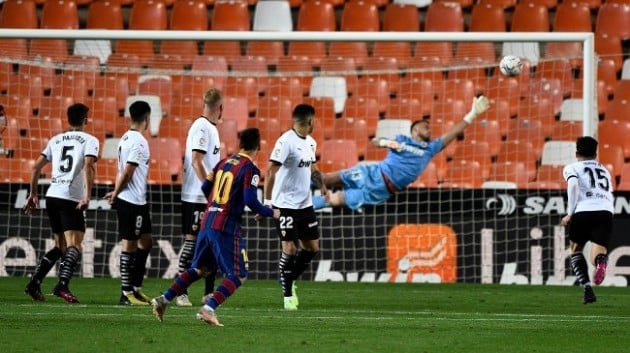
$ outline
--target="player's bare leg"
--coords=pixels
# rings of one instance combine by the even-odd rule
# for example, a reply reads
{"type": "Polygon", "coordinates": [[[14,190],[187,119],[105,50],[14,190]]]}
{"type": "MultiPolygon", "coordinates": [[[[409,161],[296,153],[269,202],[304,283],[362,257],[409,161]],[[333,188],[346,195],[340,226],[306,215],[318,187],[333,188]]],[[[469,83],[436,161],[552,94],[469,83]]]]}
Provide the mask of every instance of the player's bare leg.
{"type": "Polygon", "coordinates": [[[607,261],[608,261],[607,254],[607,249],[603,246],[596,243],[591,243],[591,260],[595,267],[596,268],[593,276],[593,280],[596,285],[600,285],[604,280],[606,275],[607,261]]]}

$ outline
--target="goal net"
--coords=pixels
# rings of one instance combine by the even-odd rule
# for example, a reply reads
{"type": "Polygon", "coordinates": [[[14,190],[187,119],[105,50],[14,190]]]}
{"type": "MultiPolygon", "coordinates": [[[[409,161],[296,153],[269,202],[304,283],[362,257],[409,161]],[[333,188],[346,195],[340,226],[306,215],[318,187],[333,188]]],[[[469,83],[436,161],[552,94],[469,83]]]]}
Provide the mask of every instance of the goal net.
{"type": "MultiPolygon", "coordinates": [[[[151,125],[146,133],[151,151],[149,190],[155,244],[149,260],[149,277],[171,278],[175,273],[182,241],[180,212],[181,168],[187,130],[201,112],[203,91],[215,86],[225,94],[223,120],[219,127],[223,156],[238,151],[237,132],[247,127],[259,127],[263,140],[256,162],[265,171],[270,151],[280,133],[291,128],[291,111],[296,104],[305,103],[315,106],[319,165],[324,173],[384,159],[387,151],[370,145],[370,138],[408,134],[412,120],[430,119],[432,137],[438,137],[463,118],[476,95],[487,95],[492,105],[458,139],[438,155],[416,181],[385,204],[355,212],[345,209],[319,212],[322,251],[304,278],[317,280],[383,282],[571,283],[566,257],[568,240],[559,222],[565,211],[561,167],[574,159],[574,138],[596,132],[599,100],[606,98],[595,82],[593,43],[591,34],[443,33],[275,33],[233,32],[39,31],[31,33],[3,30],[0,63],[0,101],[7,115],[7,126],[2,134],[3,172],[0,188],[0,276],[25,276],[33,270],[38,258],[53,245],[44,211],[28,217],[19,212],[27,197],[31,166],[50,137],[66,129],[65,109],[75,101],[90,106],[88,131],[101,141],[102,157],[97,164],[96,189],[87,214],[87,231],[80,271],[82,276],[118,276],[119,243],[115,212],[100,198],[112,188],[116,175],[116,144],[128,127],[128,105],[138,99],[151,103],[151,125]],[[507,78],[497,70],[500,57],[510,54],[521,57],[524,65],[521,75],[507,78]],[[21,49],[30,44],[29,55],[21,49]]],[[[248,214],[245,227],[253,279],[276,278],[280,246],[270,222],[255,223],[248,214]]],[[[51,167],[41,174],[40,195],[44,194],[51,167]]],[[[618,175],[621,167],[611,160],[606,164],[618,175]]]]}

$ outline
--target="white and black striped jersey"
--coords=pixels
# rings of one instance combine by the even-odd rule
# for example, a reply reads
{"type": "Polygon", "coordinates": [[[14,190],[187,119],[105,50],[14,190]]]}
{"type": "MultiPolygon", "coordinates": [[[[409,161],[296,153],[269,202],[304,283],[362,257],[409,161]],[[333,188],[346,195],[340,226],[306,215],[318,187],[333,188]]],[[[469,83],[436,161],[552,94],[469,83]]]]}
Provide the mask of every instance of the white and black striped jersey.
{"type": "Polygon", "coordinates": [[[131,178],[125,187],[119,192],[118,197],[119,198],[133,204],[139,205],[143,205],[147,203],[146,198],[147,189],[148,171],[150,159],[150,153],[148,143],[144,136],[139,132],[135,130],[128,130],[121,138],[118,145],[118,176],[122,174],[127,164],[132,164],[137,166],[131,178]]]}
{"type": "Polygon", "coordinates": [[[605,211],[614,212],[613,197],[612,193],[613,191],[610,173],[602,164],[595,160],[585,160],[572,163],[564,167],[563,174],[564,179],[567,181],[571,178],[577,178],[579,189],[577,197],[577,204],[575,212],[590,211],[605,211]]]}
{"type": "Polygon", "coordinates": [[[191,126],[187,135],[183,169],[183,178],[181,198],[182,201],[194,203],[201,203],[205,204],[207,201],[201,189],[202,182],[198,178],[192,166],[192,152],[197,151],[205,154],[202,163],[208,174],[220,160],[220,141],[217,127],[205,118],[200,116],[191,126]]]}
{"type": "Polygon", "coordinates": [[[50,139],[42,154],[48,161],[52,163],[51,184],[47,191],[46,196],[59,198],[78,202],[83,198],[85,185],[84,180],[84,174],[83,170],[86,157],[90,156],[98,158],[99,154],[99,142],[97,138],[83,131],[68,131],[57,135],[50,139]]]}
{"type": "Polygon", "coordinates": [[[301,209],[312,206],[311,189],[311,165],[316,162],[316,153],[317,143],[311,136],[301,137],[293,129],[286,132],[277,140],[269,160],[275,162],[282,164],[275,176],[275,180],[272,191],[272,203],[275,207],[295,209],[301,209]]]}

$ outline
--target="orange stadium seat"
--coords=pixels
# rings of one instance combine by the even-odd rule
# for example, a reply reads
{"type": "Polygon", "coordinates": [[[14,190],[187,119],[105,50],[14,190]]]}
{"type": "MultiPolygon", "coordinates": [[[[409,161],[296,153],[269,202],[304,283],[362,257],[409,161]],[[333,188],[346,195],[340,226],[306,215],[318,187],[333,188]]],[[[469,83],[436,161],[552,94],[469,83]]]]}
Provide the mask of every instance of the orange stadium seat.
{"type": "Polygon", "coordinates": [[[471,12],[470,17],[469,31],[476,32],[505,32],[507,29],[504,7],[496,5],[479,3],[474,6],[471,12]]]}
{"type": "Polygon", "coordinates": [[[564,184],[564,181],[562,173],[565,166],[559,165],[540,165],[538,168],[536,180],[538,182],[546,182],[564,184]]]}
{"type": "Polygon", "coordinates": [[[377,6],[373,3],[360,0],[356,0],[345,3],[342,13],[340,28],[343,31],[380,31],[379,12],[377,6]]]}
{"type": "MultiPolygon", "coordinates": [[[[294,59],[289,59],[283,63],[283,57],[278,61],[278,65],[285,64],[285,65],[291,60],[299,60],[306,61],[310,67],[318,67],[323,59],[327,56],[326,45],[324,42],[300,42],[290,41],[288,47],[288,58],[294,57],[294,59]]],[[[309,82],[309,88],[310,86],[310,80],[309,82]]]]}
{"type": "Polygon", "coordinates": [[[292,112],[295,105],[289,98],[270,96],[266,96],[259,99],[256,111],[256,119],[265,118],[272,118],[277,119],[277,125],[273,126],[274,129],[283,131],[292,127],[292,112]]]}
{"type": "Polygon", "coordinates": [[[552,9],[556,7],[558,3],[558,0],[521,0],[520,4],[521,3],[538,5],[547,7],[548,9],[552,9]]]}
{"type": "Polygon", "coordinates": [[[334,121],[336,117],[334,105],[334,101],[332,97],[306,97],[302,100],[304,104],[309,104],[315,108],[315,127],[316,133],[322,133],[327,138],[332,137],[334,132],[334,121]]]}
{"type": "Polygon", "coordinates": [[[613,177],[619,177],[621,174],[624,162],[624,158],[623,147],[618,145],[600,144],[599,146],[598,157],[599,161],[607,167],[611,173],[613,177]]]}
{"type": "Polygon", "coordinates": [[[552,140],[563,141],[575,141],[578,137],[583,136],[583,125],[581,121],[556,121],[554,125],[551,135],[552,140]]]}
{"type": "Polygon", "coordinates": [[[356,96],[361,97],[373,98],[376,99],[378,110],[381,114],[385,112],[389,103],[389,94],[390,90],[389,87],[389,83],[385,80],[373,77],[367,76],[362,76],[358,81],[356,96]]]}
{"type": "Polygon", "coordinates": [[[489,175],[490,171],[490,166],[488,163],[486,171],[479,162],[462,160],[456,161],[455,160],[448,163],[448,165],[444,181],[440,186],[446,188],[479,188],[489,175]]]}
{"type": "Polygon", "coordinates": [[[467,8],[471,7],[474,3],[474,0],[457,0],[453,1],[449,0],[435,0],[435,2],[448,2],[457,3],[463,8],[467,8]]]}
{"type": "Polygon", "coordinates": [[[194,30],[203,31],[208,30],[209,26],[208,12],[205,2],[200,0],[183,0],[181,1],[175,1],[171,10],[169,21],[169,28],[173,30],[194,30]]]}
{"type": "MultiPolygon", "coordinates": [[[[239,151],[239,147],[238,130],[239,132],[237,120],[233,118],[224,118],[222,123],[218,125],[219,135],[221,139],[222,149],[225,144],[225,151],[221,151],[222,156],[230,155],[235,153],[239,151]]],[[[247,120],[242,123],[247,123],[247,120]]]]}
{"type": "Polygon", "coordinates": [[[529,94],[521,103],[519,108],[533,105],[537,113],[540,118],[546,118],[550,115],[559,114],[563,99],[562,85],[559,79],[554,78],[550,79],[542,77],[544,78],[531,79],[529,83],[529,94]]]}
{"type": "Polygon", "coordinates": [[[620,174],[620,181],[618,185],[617,186],[617,190],[620,191],[630,191],[630,163],[624,163],[620,174]]]}
{"type": "Polygon", "coordinates": [[[191,115],[186,117],[180,117],[172,116],[161,120],[159,132],[159,137],[164,137],[177,139],[184,147],[188,132],[188,131],[193,121],[192,117],[196,115],[191,115]]]}
{"type": "Polygon", "coordinates": [[[129,29],[142,30],[166,30],[168,27],[168,21],[166,5],[162,1],[150,0],[136,0],[133,4],[129,16],[129,29]]]}
{"type": "Polygon", "coordinates": [[[163,137],[150,137],[148,140],[151,157],[152,160],[164,161],[168,162],[165,165],[170,175],[177,175],[181,172],[183,161],[184,148],[179,140],[175,138],[163,137]]]}
{"type": "Polygon", "coordinates": [[[230,67],[232,72],[236,72],[247,77],[253,78],[257,87],[257,93],[263,93],[267,87],[267,81],[268,71],[266,58],[262,56],[241,56],[229,62],[230,67]]]}
{"type": "MultiPolygon", "coordinates": [[[[439,64],[443,67],[450,66],[453,60],[454,53],[453,44],[452,42],[417,42],[414,48],[414,57],[427,57],[434,58],[434,57],[439,59],[439,64]]],[[[435,64],[435,60],[429,60],[429,65],[434,66],[435,64]]]]}
{"type": "Polygon", "coordinates": [[[333,139],[335,140],[327,140],[320,142],[319,151],[321,155],[321,158],[319,163],[320,169],[324,173],[336,171],[354,166],[358,163],[358,155],[355,140],[333,139]]]}
{"type": "Polygon", "coordinates": [[[520,163],[520,162],[524,163],[525,169],[525,174],[527,177],[528,181],[534,181],[536,177],[537,168],[536,170],[537,161],[540,156],[540,151],[536,152],[532,143],[525,140],[506,140],[501,146],[496,163],[520,163]]]}
{"type": "Polygon", "coordinates": [[[544,58],[547,59],[564,60],[568,59],[570,63],[572,68],[576,68],[581,67],[582,63],[582,58],[581,58],[583,50],[581,42],[548,42],[545,46],[544,58]]]}
{"type": "Polygon", "coordinates": [[[60,117],[36,118],[30,118],[27,123],[28,123],[28,137],[45,138],[49,138],[58,134],[64,131],[64,124],[61,122],[63,117],[65,122],[65,116],[58,116],[60,117]]]}
{"type": "Polygon", "coordinates": [[[418,10],[415,5],[408,5],[404,4],[390,3],[385,8],[383,16],[383,31],[394,31],[415,32],[420,31],[420,23],[421,23],[418,10]]]}
{"type": "MultiPolygon", "coordinates": [[[[109,68],[113,68],[111,75],[114,75],[126,79],[130,90],[133,91],[136,87],[139,74],[144,65],[148,65],[153,59],[153,53],[143,59],[142,60],[139,56],[132,53],[113,53],[108,57],[107,66],[109,68]]],[[[106,75],[111,74],[106,71],[106,75]]]]}
{"type": "Polygon", "coordinates": [[[528,142],[532,144],[532,148],[529,152],[538,159],[541,157],[542,149],[545,139],[542,121],[524,118],[520,118],[510,120],[510,126],[506,137],[506,141],[515,141],[528,142]]]}
{"type": "Polygon", "coordinates": [[[517,2],[517,0],[479,0],[479,4],[488,4],[496,6],[500,6],[504,8],[511,8],[515,6],[517,2]]]}
{"type": "Polygon", "coordinates": [[[271,117],[257,117],[252,119],[248,119],[247,124],[247,128],[258,128],[260,132],[261,140],[272,141],[276,141],[280,136],[286,129],[291,127],[282,127],[278,119],[271,117]]]}
{"type": "Polygon", "coordinates": [[[45,29],[79,29],[79,18],[76,4],[74,1],[64,0],[59,0],[57,1],[45,1],[42,10],[40,28],[45,29]]]}
{"type": "Polygon", "coordinates": [[[434,2],[429,5],[426,13],[424,30],[427,32],[464,32],[464,21],[461,7],[459,3],[447,2],[434,2]]]}
{"type": "Polygon", "coordinates": [[[161,75],[143,75],[138,78],[136,90],[136,94],[141,95],[152,95],[159,96],[162,108],[162,111],[165,116],[169,116],[170,114],[173,97],[173,88],[171,76],[161,75]]]}
{"type": "Polygon", "coordinates": [[[346,118],[336,119],[334,123],[334,134],[333,139],[342,139],[353,140],[356,145],[358,158],[363,159],[365,157],[370,139],[366,121],[362,119],[346,118]]]}
{"type": "Polygon", "coordinates": [[[520,3],[515,6],[512,18],[511,27],[511,32],[549,32],[550,26],[549,13],[547,7],[540,5],[520,3]]]}
{"type": "Polygon", "coordinates": [[[422,118],[423,114],[423,110],[419,99],[411,97],[397,97],[390,98],[390,102],[385,113],[385,117],[389,119],[406,119],[414,121],[422,118]]]}
{"type": "Polygon", "coordinates": [[[115,99],[117,111],[124,110],[127,96],[131,95],[130,94],[128,79],[123,75],[107,74],[105,75],[96,77],[94,85],[94,97],[114,97],[115,99]]]}
{"type": "Polygon", "coordinates": [[[598,129],[598,136],[601,144],[617,145],[623,147],[624,154],[624,158],[630,158],[630,142],[627,137],[630,132],[630,122],[626,120],[625,121],[604,119],[604,120],[599,122],[598,129]]]}
{"type": "Polygon", "coordinates": [[[560,59],[556,60],[539,62],[536,71],[537,78],[545,78],[551,80],[555,79],[559,80],[561,87],[561,92],[563,96],[568,96],[573,88],[574,85],[572,69],[571,63],[565,59],[560,59]]]}
{"type": "Polygon", "coordinates": [[[368,143],[368,147],[366,153],[365,160],[368,161],[380,161],[384,159],[386,157],[388,150],[385,148],[378,147],[368,143]]]}
{"type": "MultiPolygon", "coordinates": [[[[247,99],[242,97],[232,97],[226,96],[223,100],[223,111],[222,115],[224,121],[231,120],[236,121],[236,127],[233,131],[237,132],[242,130],[246,128],[247,124],[248,116],[248,112],[247,99]]],[[[238,142],[236,145],[238,146],[238,142]]]]}
{"type": "Polygon", "coordinates": [[[349,58],[353,59],[355,65],[361,67],[364,65],[367,60],[368,56],[367,42],[331,42],[329,46],[329,52],[328,56],[332,58],[349,58]]]}
{"type": "Polygon", "coordinates": [[[117,131],[115,129],[117,120],[119,120],[119,116],[116,99],[114,96],[102,96],[100,97],[90,97],[86,102],[90,110],[88,114],[89,119],[86,129],[93,132],[95,136],[99,137],[99,139],[104,139],[106,136],[113,137],[117,131]]]}
{"type": "Polygon", "coordinates": [[[439,178],[438,180],[436,163],[432,162],[429,162],[423,172],[419,175],[415,181],[408,185],[409,188],[434,188],[438,187],[439,178]]]}
{"type": "Polygon", "coordinates": [[[420,105],[420,111],[421,115],[413,118],[414,120],[419,119],[423,116],[430,115],[433,109],[433,105],[435,96],[435,92],[432,80],[425,78],[421,78],[411,75],[407,75],[401,78],[398,91],[398,96],[402,98],[412,98],[417,99],[420,105]]]}
{"type": "Polygon", "coordinates": [[[516,161],[514,162],[498,162],[491,165],[489,178],[487,179],[490,181],[503,181],[516,183],[517,187],[522,187],[526,185],[530,180],[528,177],[527,170],[525,163],[520,161],[516,161]]]}
{"type": "Polygon", "coordinates": [[[26,184],[30,183],[31,177],[31,170],[35,163],[35,161],[31,159],[9,158],[5,159],[3,157],[2,162],[4,170],[0,179],[0,183],[22,183],[26,184]]]}
{"type": "Polygon", "coordinates": [[[347,54],[342,56],[328,57],[323,60],[320,67],[320,75],[323,76],[344,77],[346,82],[346,87],[348,94],[353,94],[356,90],[358,84],[357,65],[354,59],[347,54]]]}
{"type": "Polygon", "coordinates": [[[85,79],[86,87],[89,91],[94,91],[96,76],[100,75],[100,67],[99,58],[94,56],[70,55],[65,61],[63,74],[85,79]]]}
{"type": "MultiPolygon", "coordinates": [[[[192,71],[205,71],[203,74],[204,77],[208,76],[214,78],[214,84],[217,88],[221,89],[224,85],[225,80],[227,80],[228,72],[228,66],[227,62],[225,58],[221,56],[199,56],[195,57],[192,63],[192,71]]],[[[203,89],[204,93],[208,87],[203,89]]]]}
{"type": "Polygon", "coordinates": [[[595,33],[595,51],[601,60],[605,60],[609,59],[613,61],[614,65],[615,71],[618,72],[622,69],[623,62],[623,58],[622,45],[620,38],[615,36],[603,33],[595,33]]]}
{"type": "Polygon", "coordinates": [[[366,78],[372,77],[378,80],[386,81],[388,85],[390,94],[396,94],[400,84],[400,75],[396,58],[390,57],[368,57],[363,67],[363,76],[366,78]],[[369,73],[371,71],[374,73],[369,73]]]}
{"type": "Polygon", "coordinates": [[[553,30],[557,32],[592,32],[592,21],[589,7],[583,3],[572,3],[564,2],[559,4],[555,12],[553,26],[553,30]]]}
{"type": "MultiPolygon", "coordinates": [[[[19,97],[28,98],[30,108],[31,108],[29,116],[33,115],[33,110],[39,109],[43,93],[41,77],[37,76],[31,76],[27,74],[17,74],[13,79],[12,85],[9,86],[7,93],[8,97],[19,97]]],[[[11,107],[5,106],[7,113],[14,117],[24,116],[23,114],[29,113],[24,109],[16,109],[12,111],[11,107]]]]}
{"type": "Polygon", "coordinates": [[[123,17],[121,3],[116,1],[103,0],[105,1],[95,1],[90,4],[88,9],[86,23],[87,29],[102,29],[119,30],[123,29],[123,17]]]}
{"type": "Polygon", "coordinates": [[[441,87],[444,76],[444,68],[439,57],[435,56],[415,56],[410,59],[409,67],[405,76],[406,77],[417,79],[427,79],[432,82],[433,94],[437,95],[436,87],[441,87]]]}
{"type": "MultiPolygon", "coordinates": [[[[436,87],[437,91],[437,99],[440,100],[452,99],[453,100],[461,100],[466,107],[470,107],[475,96],[476,92],[474,84],[472,80],[454,78],[454,79],[449,78],[449,79],[443,81],[441,87],[436,87]]],[[[463,118],[463,114],[461,117],[463,118]]]]}
{"type": "Polygon", "coordinates": [[[496,120],[478,120],[464,132],[464,141],[469,142],[475,141],[480,142],[486,142],[488,145],[488,151],[493,158],[498,154],[501,147],[502,140],[499,124],[496,120]]]}
{"type": "Polygon", "coordinates": [[[169,164],[167,160],[163,160],[159,159],[151,158],[148,169],[148,175],[147,180],[148,184],[155,185],[169,185],[173,183],[173,179],[174,175],[171,172],[169,164]]]}
{"type": "Polygon", "coordinates": [[[85,78],[78,76],[77,77],[70,75],[59,75],[54,77],[53,83],[51,91],[51,96],[62,96],[71,97],[74,102],[84,102],[88,94],[88,90],[85,78]]]}
{"type": "Polygon", "coordinates": [[[379,109],[376,97],[351,96],[346,100],[344,109],[343,120],[347,121],[354,120],[363,120],[366,122],[367,136],[373,136],[376,130],[377,123],[379,119],[379,109]]]}
{"type": "Polygon", "coordinates": [[[103,184],[110,185],[114,185],[117,177],[118,169],[118,164],[116,159],[101,159],[96,165],[96,171],[95,180],[94,180],[96,184],[103,184]]]}
{"type": "Polygon", "coordinates": [[[614,88],[614,93],[613,93],[615,101],[616,100],[630,100],[630,80],[621,80],[616,83],[616,84],[614,88]]]}
{"type": "MultiPolygon", "coordinates": [[[[602,0],[564,0],[561,2],[566,3],[574,3],[583,4],[587,5],[590,9],[598,9],[602,2],[602,0]]],[[[606,2],[616,2],[616,0],[606,0],[606,2]]],[[[619,0],[622,1],[622,2],[627,0],[619,0]]]]}
{"type": "Polygon", "coordinates": [[[21,137],[14,142],[18,143],[14,146],[5,146],[14,150],[13,158],[23,158],[31,160],[38,158],[48,142],[48,137],[21,137]]]}
{"type": "Polygon", "coordinates": [[[313,0],[311,1],[307,1],[302,4],[299,11],[298,16],[296,29],[299,31],[336,31],[336,22],[334,9],[332,4],[327,1],[313,0]]]}
{"type": "Polygon", "coordinates": [[[203,45],[203,54],[211,56],[221,56],[227,59],[231,60],[234,58],[240,57],[242,53],[241,46],[240,42],[236,41],[206,41],[203,45]]]}
{"type": "Polygon", "coordinates": [[[297,77],[289,76],[272,76],[268,78],[268,87],[265,93],[265,96],[275,97],[286,98],[290,100],[295,104],[301,103],[303,95],[303,92],[301,80],[297,77]]]}
{"type": "Polygon", "coordinates": [[[212,14],[211,27],[212,30],[236,31],[250,31],[250,16],[247,2],[228,1],[230,2],[219,2],[215,3],[212,14]]]}
{"type": "Polygon", "coordinates": [[[615,36],[625,40],[630,39],[630,4],[626,3],[625,4],[613,3],[603,3],[598,10],[595,28],[595,32],[599,34],[607,34],[610,36],[615,36]]]}
{"type": "Polygon", "coordinates": [[[31,99],[29,96],[17,95],[9,95],[5,96],[0,96],[0,102],[4,107],[6,114],[10,119],[13,118],[22,120],[33,116],[33,111],[31,103],[31,99]]]}
{"type": "Polygon", "coordinates": [[[520,91],[517,80],[513,78],[502,76],[504,75],[495,75],[490,77],[487,82],[488,86],[484,93],[488,98],[495,101],[499,99],[508,103],[509,117],[517,115],[520,98],[520,91]]]}
{"type": "Polygon", "coordinates": [[[55,118],[66,117],[67,108],[74,103],[73,98],[64,96],[43,96],[41,102],[38,114],[38,119],[51,118],[55,118]]]}
{"type": "Polygon", "coordinates": [[[395,58],[399,68],[404,69],[408,67],[411,56],[411,44],[408,42],[375,42],[373,46],[372,57],[390,57],[395,58]]]}
{"type": "Polygon", "coordinates": [[[454,152],[452,157],[453,161],[474,161],[479,162],[480,166],[484,169],[488,168],[491,163],[492,157],[490,150],[489,143],[485,141],[475,140],[468,141],[467,139],[456,144],[455,152],[454,152]]]}
{"type": "Polygon", "coordinates": [[[268,65],[277,65],[279,58],[285,56],[284,43],[279,41],[251,41],[247,43],[246,55],[256,57],[264,57],[268,65]]]}
{"type": "Polygon", "coordinates": [[[69,55],[68,44],[67,40],[61,39],[32,39],[30,44],[29,55],[34,58],[50,58],[53,62],[57,63],[61,63],[65,61],[69,55]]]}
{"type": "Polygon", "coordinates": [[[2,3],[2,10],[0,14],[0,27],[5,28],[22,28],[26,29],[31,28],[38,28],[38,19],[36,3],[34,1],[24,0],[8,0],[2,3]]]}
{"type": "Polygon", "coordinates": [[[605,113],[605,120],[613,120],[630,121],[630,116],[628,112],[630,112],[630,100],[622,99],[614,99],[609,103],[605,113]]]}
{"type": "MultiPolygon", "coordinates": [[[[604,114],[607,108],[608,102],[608,97],[607,86],[606,82],[602,80],[596,81],[596,86],[597,106],[598,114],[604,114]]],[[[570,97],[575,99],[576,98],[583,98],[583,80],[582,78],[574,80],[574,87],[571,93],[570,97]]]]}
{"type": "MultiPolygon", "coordinates": [[[[312,63],[308,57],[301,55],[295,56],[290,56],[279,58],[278,63],[276,68],[276,72],[282,75],[297,78],[300,82],[302,89],[302,95],[307,94],[309,92],[313,76],[313,70],[312,63]]],[[[289,52],[291,52],[291,44],[295,42],[291,42],[289,45],[289,52]]],[[[325,52],[319,59],[321,61],[325,56],[325,52]]],[[[323,45],[325,43],[319,43],[323,45]]]]}
{"type": "Polygon", "coordinates": [[[447,98],[448,99],[440,99],[435,102],[433,106],[433,110],[431,114],[431,120],[437,120],[447,122],[459,122],[465,115],[470,109],[470,105],[465,104],[463,100],[447,98]]]}
{"type": "Polygon", "coordinates": [[[248,115],[254,113],[257,107],[258,97],[258,88],[255,79],[251,77],[228,77],[223,90],[225,95],[229,97],[233,97],[242,98],[245,103],[245,107],[248,115]]]}

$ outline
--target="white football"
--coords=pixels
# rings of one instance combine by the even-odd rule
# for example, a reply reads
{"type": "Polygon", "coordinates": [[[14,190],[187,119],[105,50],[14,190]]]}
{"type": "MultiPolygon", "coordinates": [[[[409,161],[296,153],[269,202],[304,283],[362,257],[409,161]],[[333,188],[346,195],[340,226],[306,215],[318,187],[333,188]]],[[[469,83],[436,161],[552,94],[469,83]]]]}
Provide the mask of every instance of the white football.
{"type": "Polygon", "coordinates": [[[507,55],[502,58],[500,62],[499,66],[501,73],[507,76],[516,76],[520,74],[523,65],[520,58],[512,55],[507,55]]]}

